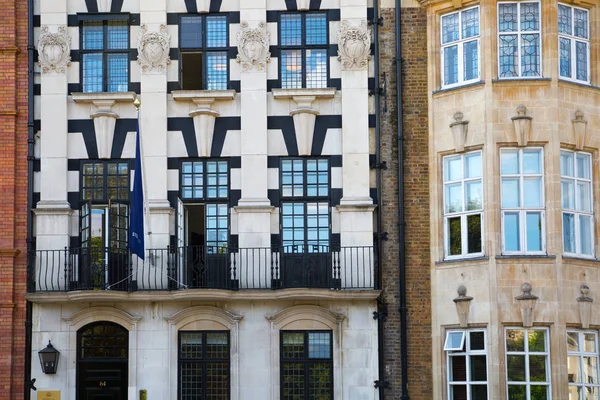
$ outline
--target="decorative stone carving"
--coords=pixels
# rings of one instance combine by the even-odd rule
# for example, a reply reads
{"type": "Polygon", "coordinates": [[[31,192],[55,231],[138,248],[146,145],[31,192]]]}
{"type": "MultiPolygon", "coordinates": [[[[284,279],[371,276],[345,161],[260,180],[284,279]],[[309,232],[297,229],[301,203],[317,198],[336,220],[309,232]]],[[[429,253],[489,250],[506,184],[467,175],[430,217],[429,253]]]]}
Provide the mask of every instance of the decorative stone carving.
{"type": "Polygon", "coordinates": [[[68,35],[66,25],[58,26],[58,33],[50,33],[48,26],[41,26],[41,34],[38,43],[38,62],[44,75],[53,71],[65,75],[67,66],[71,64],[70,49],[70,38],[68,35]]]}
{"type": "Polygon", "coordinates": [[[138,41],[138,64],[140,65],[143,72],[148,72],[156,69],[159,72],[163,72],[166,70],[166,66],[171,62],[169,55],[170,47],[170,36],[167,31],[167,27],[163,24],[161,24],[158,32],[148,32],[148,28],[145,24],[140,27],[140,33],[138,41]]]}
{"type": "Polygon", "coordinates": [[[580,289],[582,296],[577,298],[577,301],[579,306],[579,310],[581,325],[582,329],[588,329],[591,321],[593,299],[588,296],[590,289],[587,285],[583,284],[580,289]]]}
{"type": "Polygon", "coordinates": [[[527,108],[522,104],[517,107],[517,115],[511,118],[513,122],[516,139],[518,146],[523,147],[528,145],[531,130],[532,122],[532,117],[527,115],[527,108]]]}
{"type": "Polygon", "coordinates": [[[262,72],[266,71],[266,66],[270,59],[271,54],[269,51],[270,36],[265,22],[260,22],[258,27],[254,29],[250,28],[246,21],[240,23],[240,30],[237,35],[238,49],[238,54],[235,61],[241,63],[243,72],[249,72],[253,71],[262,72]]]}
{"type": "Polygon", "coordinates": [[[585,144],[587,129],[587,120],[584,119],[584,113],[580,110],[575,111],[575,117],[572,121],[573,131],[575,146],[576,150],[583,150],[585,144]]]}
{"type": "Polygon", "coordinates": [[[525,283],[521,286],[522,294],[514,298],[520,303],[522,319],[523,326],[527,328],[533,326],[534,316],[534,311],[535,307],[538,297],[532,294],[531,295],[532,287],[529,283],[525,283]]]}
{"type": "Polygon", "coordinates": [[[342,20],[338,34],[338,58],[342,64],[342,70],[349,71],[353,71],[366,70],[370,59],[371,32],[367,25],[366,21],[362,21],[358,26],[352,26],[348,20],[342,20]]]}
{"type": "Polygon", "coordinates": [[[297,10],[300,11],[308,11],[310,7],[310,0],[297,0],[297,10]]]}
{"type": "Polygon", "coordinates": [[[456,308],[459,319],[459,323],[461,328],[467,328],[468,326],[470,306],[473,297],[467,296],[467,289],[464,285],[460,285],[457,290],[458,297],[452,300],[456,303],[455,304],[456,308]]]}
{"type": "Polygon", "coordinates": [[[458,111],[453,116],[455,122],[451,123],[450,126],[454,142],[456,152],[463,152],[465,146],[468,128],[469,121],[463,121],[464,116],[462,112],[458,111]]]}

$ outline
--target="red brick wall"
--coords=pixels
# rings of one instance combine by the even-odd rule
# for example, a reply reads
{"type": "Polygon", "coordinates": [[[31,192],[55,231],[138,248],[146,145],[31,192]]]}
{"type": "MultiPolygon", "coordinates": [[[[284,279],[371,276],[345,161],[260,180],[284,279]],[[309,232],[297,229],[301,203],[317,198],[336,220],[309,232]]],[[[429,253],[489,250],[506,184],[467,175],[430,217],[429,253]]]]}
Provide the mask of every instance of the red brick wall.
{"type": "MultiPolygon", "coordinates": [[[[432,400],[430,289],[428,147],[427,59],[426,46],[426,11],[420,8],[402,8],[402,47],[403,111],[405,204],[406,239],[405,243],[406,261],[406,281],[408,316],[408,387],[411,400],[432,400]]],[[[381,127],[381,159],[388,162],[388,170],[382,172],[382,194],[383,230],[389,233],[389,239],[384,244],[384,252],[382,261],[384,298],[388,305],[388,317],[384,325],[384,350],[386,377],[391,386],[386,392],[386,399],[401,399],[400,320],[399,307],[398,218],[397,197],[398,193],[397,176],[398,159],[397,130],[395,42],[395,9],[383,9],[384,26],[380,35],[380,61],[381,73],[386,72],[388,79],[387,95],[388,113],[382,114],[381,127]]]]}
{"type": "Polygon", "coordinates": [[[27,1],[7,0],[0,0],[0,91],[0,399],[22,399],[24,375],[25,301],[23,294],[26,290],[27,180],[27,140],[28,136],[27,119],[28,115],[27,104],[28,85],[27,64],[27,1]]]}

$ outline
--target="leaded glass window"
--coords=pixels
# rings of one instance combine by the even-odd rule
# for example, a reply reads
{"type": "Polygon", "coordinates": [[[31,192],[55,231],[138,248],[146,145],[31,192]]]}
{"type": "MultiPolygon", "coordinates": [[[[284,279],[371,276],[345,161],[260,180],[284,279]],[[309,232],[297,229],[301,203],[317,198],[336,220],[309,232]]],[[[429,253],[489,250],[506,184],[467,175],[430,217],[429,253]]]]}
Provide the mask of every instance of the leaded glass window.
{"type": "Polygon", "coordinates": [[[476,256],[483,255],[483,242],[482,238],[483,224],[482,151],[477,151],[462,155],[448,156],[443,159],[444,203],[445,257],[449,259],[467,256],[476,256]]]}
{"type": "Polygon", "coordinates": [[[280,386],[282,400],[333,400],[333,340],[331,331],[281,331],[280,336],[280,351],[281,360],[280,373],[281,379],[280,386]]]}
{"type": "Polygon", "coordinates": [[[181,163],[181,195],[182,200],[191,200],[224,199],[228,198],[229,188],[229,167],[227,161],[208,160],[210,161],[186,161],[181,163]]]}
{"type": "Polygon", "coordinates": [[[594,257],[594,225],[592,175],[592,161],[591,154],[582,152],[575,152],[563,150],[560,155],[561,173],[561,197],[563,229],[563,239],[564,253],[578,256],[589,257],[594,257]]]}
{"type": "Polygon", "coordinates": [[[129,26],[127,20],[87,20],[82,22],[81,47],[81,67],[83,92],[124,92],[128,91],[129,75],[129,26]]]}
{"type": "Polygon", "coordinates": [[[595,331],[567,330],[567,373],[569,385],[569,396],[568,400],[597,400],[600,396],[599,366],[598,347],[598,333],[595,331]]]}
{"type": "Polygon", "coordinates": [[[558,8],[559,55],[559,73],[561,78],[569,79],[586,83],[589,83],[590,48],[589,21],[589,14],[588,10],[559,3],[558,8]]]}
{"type": "Polygon", "coordinates": [[[229,40],[227,15],[186,15],[181,17],[180,30],[180,39],[179,43],[180,51],[181,87],[185,90],[224,90],[228,89],[229,65],[229,40]]]}
{"type": "Polygon", "coordinates": [[[449,399],[457,400],[461,399],[468,400],[488,400],[488,388],[487,383],[488,379],[487,356],[486,331],[482,329],[474,329],[472,330],[450,330],[446,332],[447,336],[446,343],[456,341],[456,346],[446,346],[447,366],[448,387],[449,399]],[[462,340],[455,340],[459,338],[462,340]]]}
{"type": "Polygon", "coordinates": [[[479,79],[480,74],[479,59],[479,43],[480,33],[479,6],[441,16],[441,31],[442,87],[447,87],[475,81],[479,79]]]}
{"type": "Polygon", "coordinates": [[[329,41],[328,36],[328,23],[327,14],[322,12],[311,12],[309,13],[284,13],[280,15],[279,29],[280,59],[280,76],[282,88],[290,89],[301,88],[325,88],[328,84],[328,65],[329,61],[328,52],[329,41]]]}
{"type": "Polygon", "coordinates": [[[230,347],[228,331],[184,331],[179,333],[179,349],[178,353],[179,369],[178,400],[224,400],[229,399],[230,393],[230,347]]]}
{"type": "Polygon", "coordinates": [[[550,380],[549,333],[547,328],[526,329],[522,328],[505,328],[506,367],[507,399],[540,400],[551,400],[550,380]]]}
{"type": "Polygon", "coordinates": [[[500,78],[541,77],[541,18],[539,2],[519,2],[517,3],[498,3],[498,29],[499,35],[498,46],[499,68],[498,74],[500,78]]]}
{"type": "Polygon", "coordinates": [[[129,168],[127,162],[86,162],[82,164],[82,182],[81,186],[82,200],[98,203],[107,203],[110,201],[128,201],[130,194],[130,185],[129,168]]]}

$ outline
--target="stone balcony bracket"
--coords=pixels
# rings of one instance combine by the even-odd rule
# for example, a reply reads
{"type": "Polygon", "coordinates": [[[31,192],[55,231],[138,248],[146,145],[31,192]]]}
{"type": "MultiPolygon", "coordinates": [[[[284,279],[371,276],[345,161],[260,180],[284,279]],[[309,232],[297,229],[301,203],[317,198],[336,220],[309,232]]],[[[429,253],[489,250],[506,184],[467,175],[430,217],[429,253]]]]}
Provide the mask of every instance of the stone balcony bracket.
{"type": "Polygon", "coordinates": [[[531,128],[532,124],[532,117],[527,115],[527,108],[523,105],[519,105],[517,108],[517,115],[511,118],[514,128],[515,139],[519,147],[526,147],[530,139],[531,128]]]}
{"type": "Polygon", "coordinates": [[[291,110],[290,114],[293,118],[299,155],[304,156],[311,155],[316,118],[319,113],[312,105],[318,99],[334,99],[336,92],[336,88],[322,88],[320,89],[272,89],[274,99],[291,99],[296,103],[297,108],[291,110]]]}
{"type": "Polygon", "coordinates": [[[453,116],[455,122],[451,123],[450,126],[454,142],[456,152],[460,153],[464,151],[467,135],[469,121],[463,121],[464,115],[462,112],[458,111],[453,116]]]}
{"type": "Polygon", "coordinates": [[[98,151],[98,157],[101,159],[110,159],[112,150],[116,121],[120,116],[112,111],[112,107],[118,102],[134,102],[136,97],[135,92],[108,92],[106,93],[72,93],[71,95],[74,102],[82,104],[92,104],[96,110],[91,112],[90,117],[93,119],[98,151]]]}
{"type": "Polygon", "coordinates": [[[526,282],[521,286],[522,294],[515,297],[515,299],[519,302],[522,318],[523,327],[528,328],[533,326],[535,306],[538,299],[538,297],[532,294],[532,286],[526,282]]]}
{"type": "Polygon", "coordinates": [[[236,90],[195,90],[191,91],[184,90],[180,91],[172,91],[174,101],[185,101],[192,102],[198,107],[190,112],[189,116],[193,118],[199,157],[210,157],[211,153],[216,118],[220,116],[219,112],[211,108],[214,103],[218,101],[231,101],[235,98],[236,90]]]}
{"type": "Polygon", "coordinates": [[[456,303],[455,304],[457,313],[459,320],[459,324],[461,328],[468,328],[470,307],[473,297],[467,296],[467,289],[464,285],[460,285],[457,289],[458,297],[452,300],[456,303]]]}
{"type": "Polygon", "coordinates": [[[577,298],[577,300],[579,307],[579,312],[581,324],[582,329],[589,329],[591,321],[592,309],[593,299],[588,296],[590,289],[588,285],[582,284],[580,290],[582,296],[577,298]]]}
{"type": "Polygon", "coordinates": [[[577,110],[574,115],[575,117],[572,121],[573,131],[575,146],[576,150],[583,150],[585,146],[587,131],[587,120],[584,119],[584,114],[581,110],[577,110]]]}

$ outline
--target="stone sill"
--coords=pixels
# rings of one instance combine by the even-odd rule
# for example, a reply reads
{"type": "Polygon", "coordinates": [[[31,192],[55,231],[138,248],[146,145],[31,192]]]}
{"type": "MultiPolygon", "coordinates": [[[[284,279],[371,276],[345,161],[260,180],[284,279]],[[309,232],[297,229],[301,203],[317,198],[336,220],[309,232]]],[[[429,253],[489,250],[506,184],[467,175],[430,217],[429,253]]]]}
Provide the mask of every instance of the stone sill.
{"type": "Polygon", "coordinates": [[[79,103],[89,103],[109,101],[116,102],[134,102],[136,98],[136,92],[72,92],[71,95],[74,102],[79,103]]]}
{"type": "Polygon", "coordinates": [[[492,79],[492,84],[495,86],[513,86],[517,84],[519,85],[523,84],[527,85],[540,86],[548,86],[552,83],[552,78],[540,77],[542,78],[500,78],[492,79]]]}
{"type": "Polygon", "coordinates": [[[600,87],[592,85],[592,84],[580,82],[576,82],[568,80],[562,79],[558,79],[558,82],[559,86],[564,86],[562,85],[569,86],[574,86],[578,89],[590,89],[596,91],[600,90],[600,87]]]}
{"type": "Polygon", "coordinates": [[[436,95],[438,94],[452,92],[458,90],[483,86],[485,83],[484,79],[479,81],[470,83],[462,85],[439,89],[432,92],[432,95],[436,95]]]}
{"type": "Polygon", "coordinates": [[[588,258],[571,256],[567,256],[563,255],[562,257],[563,263],[570,265],[577,265],[581,264],[588,265],[596,267],[600,266],[600,260],[593,258],[588,258]]]}
{"type": "Polygon", "coordinates": [[[435,262],[435,265],[446,265],[451,264],[449,265],[460,263],[467,263],[483,261],[488,261],[490,257],[486,256],[480,256],[478,257],[473,257],[467,258],[469,257],[455,259],[441,260],[435,262]]]}
{"type": "Polygon", "coordinates": [[[99,290],[50,293],[26,293],[25,297],[31,302],[41,304],[45,303],[90,302],[143,302],[196,301],[244,301],[293,300],[305,300],[316,301],[320,300],[335,301],[350,301],[355,300],[374,301],[382,292],[378,290],[341,290],[319,289],[285,289],[272,291],[268,290],[249,290],[237,291],[210,289],[189,289],[173,292],[124,292],[99,290]]]}
{"type": "Polygon", "coordinates": [[[334,98],[337,91],[337,88],[321,88],[315,89],[311,88],[289,89],[279,89],[275,88],[271,90],[275,99],[288,99],[302,96],[313,97],[317,99],[327,99],[334,98]]]}
{"type": "Polygon", "coordinates": [[[172,91],[172,96],[175,101],[186,101],[207,100],[234,100],[237,91],[233,90],[184,90],[172,91]]]}
{"type": "Polygon", "coordinates": [[[503,264],[512,263],[530,263],[545,264],[552,260],[556,259],[556,255],[537,255],[519,254],[514,255],[497,255],[495,258],[498,262],[503,264]]]}

